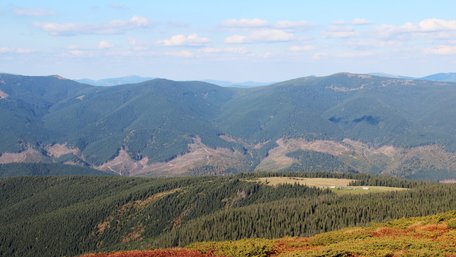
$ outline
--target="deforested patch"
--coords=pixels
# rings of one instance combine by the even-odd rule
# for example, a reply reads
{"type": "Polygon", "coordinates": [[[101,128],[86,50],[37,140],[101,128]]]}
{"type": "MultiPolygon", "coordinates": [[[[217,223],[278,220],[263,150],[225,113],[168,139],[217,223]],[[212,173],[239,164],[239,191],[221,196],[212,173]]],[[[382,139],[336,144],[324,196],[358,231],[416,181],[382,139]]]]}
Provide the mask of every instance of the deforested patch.
{"type": "Polygon", "coordinates": [[[0,153],[0,164],[17,163],[37,163],[46,161],[46,157],[40,152],[37,150],[30,147],[27,148],[27,149],[21,152],[15,153],[10,153],[8,152],[4,153],[0,153]]]}
{"type": "Polygon", "coordinates": [[[117,157],[96,168],[103,170],[107,170],[115,172],[122,175],[148,175],[159,176],[182,175],[198,168],[211,166],[216,167],[221,172],[226,169],[231,168],[241,167],[244,156],[241,152],[232,150],[225,148],[212,148],[202,143],[201,138],[197,136],[193,139],[193,143],[189,144],[187,153],[178,156],[170,161],[166,162],[149,163],[149,158],[146,156],[139,160],[134,160],[128,153],[127,149],[121,149],[117,157]]]}
{"type": "Polygon", "coordinates": [[[111,171],[117,173],[121,175],[133,175],[148,168],[149,166],[148,164],[149,160],[147,156],[138,161],[131,158],[126,149],[122,148],[119,153],[114,159],[107,162],[97,167],[99,169],[106,171],[111,171]]]}
{"type": "Polygon", "coordinates": [[[66,143],[62,144],[55,144],[46,146],[45,149],[50,157],[54,158],[58,158],[65,155],[70,154],[74,154],[72,155],[78,156],[80,155],[80,151],[78,148],[70,147],[66,143]]]}
{"type": "Polygon", "coordinates": [[[3,99],[5,99],[9,97],[9,95],[5,92],[1,90],[0,91],[0,100],[3,99]]]}
{"type": "Polygon", "coordinates": [[[360,87],[352,88],[344,87],[342,86],[332,85],[326,88],[336,92],[350,92],[357,91],[361,90],[365,88],[365,85],[361,85],[360,87]]]}
{"type": "Polygon", "coordinates": [[[385,145],[377,147],[358,141],[350,139],[345,139],[341,141],[325,140],[318,140],[310,141],[300,138],[288,139],[282,138],[276,141],[277,146],[269,151],[267,157],[263,159],[255,170],[269,170],[286,169],[300,161],[289,154],[300,150],[328,154],[338,158],[342,162],[355,170],[366,173],[378,173],[389,175],[407,177],[411,176],[423,169],[423,167],[432,170],[444,170],[455,171],[456,176],[456,153],[450,152],[446,150],[440,145],[429,145],[407,148],[403,148],[390,145],[385,145]]]}

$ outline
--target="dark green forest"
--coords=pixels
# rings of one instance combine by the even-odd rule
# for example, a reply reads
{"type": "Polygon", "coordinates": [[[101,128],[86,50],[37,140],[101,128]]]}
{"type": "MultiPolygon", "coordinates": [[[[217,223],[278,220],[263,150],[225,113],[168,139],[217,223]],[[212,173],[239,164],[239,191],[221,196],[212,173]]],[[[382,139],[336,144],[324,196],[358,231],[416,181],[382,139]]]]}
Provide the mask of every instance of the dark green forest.
{"type": "Polygon", "coordinates": [[[0,177],[28,176],[47,176],[70,175],[87,175],[102,176],[117,175],[114,173],[97,170],[87,167],[83,167],[71,165],[66,165],[58,163],[12,163],[10,164],[0,164],[0,177]]]}
{"type": "Polygon", "coordinates": [[[344,227],[397,218],[431,214],[456,208],[456,186],[405,180],[388,177],[373,177],[366,175],[330,173],[262,173],[231,176],[186,177],[154,179],[115,177],[79,176],[42,177],[17,177],[0,179],[0,256],[67,256],[93,251],[158,247],[184,245],[195,241],[237,239],[251,237],[261,237],[272,238],[286,236],[311,235],[344,227]],[[251,182],[254,178],[262,176],[290,176],[344,178],[355,179],[354,185],[376,185],[409,188],[405,191],[384,193],[374,193],[359,195],[337,195],[329,190],[290,184],[274,187],[251,182]]]}

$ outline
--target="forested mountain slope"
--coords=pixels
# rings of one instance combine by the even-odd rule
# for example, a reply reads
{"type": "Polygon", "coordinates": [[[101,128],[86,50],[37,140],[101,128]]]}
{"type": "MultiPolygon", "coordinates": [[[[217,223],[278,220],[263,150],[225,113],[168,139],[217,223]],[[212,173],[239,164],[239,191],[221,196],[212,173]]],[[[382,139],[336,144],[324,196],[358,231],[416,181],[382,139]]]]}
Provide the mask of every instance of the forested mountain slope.
{"type": "Polygon", "coordinates": [[[375,221],[382,221],[397,218],[431,214],[456,209],[456,186],[360,175],[320,173],[287,174],[265,174],[251,175],[148,179],[140,178],[80,176],[76,177],[23,177],[0,179],[0,256],[62,256],[75,255],[91,251],[102,251],[122,249],[149,249],[153,247],[183,246],[193,242],[213,240],[232,240],[255,237],[276,238],[287,236],[306,236],[350,226],[362,225],[375,221]],[[348,187],[342,191],[338,188],[310,187],[298,184],[269,185],[257,180],[262,177],[271,180],[276,176],[289,176],[292,181],[305,177],[332,178],[352,180],[351,185],[360,187],[360,192],[348,187]],[[376,186],[391,188],[389,192],[380,193],[375,190],[376,186]]]}
{"type": "Polygon", "coordinates": [[[235,241],[211,242],[194,243],[184,248],[124,251],[91,254],[83,255],[83,257],[119,257],[123,256],[146,257],[184,256],[189,257],[214,257],[218,256],[237,257],[255,256],[260,257],[277,256],[281,257],[298,256],[306,257],[337,256],[381,257],[388,256],[452,256],[456,254],[456,210],[436,215],[395,220],[384,223],[377,223],[364,227],[354,227],[331,232],[318,234],[311,237],[288,237],[270,240],[266,239],[246,239],[235,241]]]}
{"type": "Polygon", "coordinates": [[[221,174],[260,170],[287,170],[379,173],[412,178],[443,179],[456,177],[456,83],[378,77],[370,75],[340,73],[325,77],[306,77],[283,82],[268,86],[247,89],[225,88],[203,82],[181,82],[159,79],[139,83],[109,87],[92,87],[56,76],[32,77],[0,74],[0,112],[2,131],[0,145],[0,163],[29,162],[55,162],[88,166],[125,175],[144,175],[221,174]]]}

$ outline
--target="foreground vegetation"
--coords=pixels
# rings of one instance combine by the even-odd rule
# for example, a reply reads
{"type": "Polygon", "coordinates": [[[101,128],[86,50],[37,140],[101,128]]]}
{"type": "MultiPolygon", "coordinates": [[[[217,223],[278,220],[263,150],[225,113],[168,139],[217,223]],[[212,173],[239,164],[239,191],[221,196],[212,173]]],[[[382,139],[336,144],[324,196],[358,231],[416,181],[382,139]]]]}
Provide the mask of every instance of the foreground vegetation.
{"type": "Polygon", "coordinates": [[[0,256],[65,256],[81,254],[86,252],[157,248],[183,246],[196,242],[234,240],[246,238],[280,238],[286,236],[296,237],[309,236],[346,227],[363,225],[397,218],[427,215],[456,209],[456,186],[363,175],[318,173],[262,174],[239,175],[228,177],[208,177],[148,179],[117,177],[21,177],[0,179],[0,256]],[[350,186],[376,186],[406,188],[408,190],[380,193],[339,195],[328,189],[312,187],[297,184],[279,185],[274,187],[251,181],[261,177],[281,177],[285,176],[296,177],[334,178],[354,180],[350,186]]]}
{"type": "Polygon", "coordinates": [[[144,251],[105,253],[84,255],[84,257],[110,257],[133,256],[141,257],[152,256],[213,256],[242,257],[255,256],[259,257],[276,256],[288,257],[335,256],[364,256],[368,257],[401,256],[456,256],[456,210],[444,213],[430,216],[398,219],[384,223],[379,223],[364,227],[353,227],[331,232],[319,234],[309,238],[297,237],[287,237],[279,239],[246,239],[235,241],[211,242],[203,242],[191,244],[184,249],[163,249],[144,251]],[[160,255],[165,253],[168,255],[160,255]]]}

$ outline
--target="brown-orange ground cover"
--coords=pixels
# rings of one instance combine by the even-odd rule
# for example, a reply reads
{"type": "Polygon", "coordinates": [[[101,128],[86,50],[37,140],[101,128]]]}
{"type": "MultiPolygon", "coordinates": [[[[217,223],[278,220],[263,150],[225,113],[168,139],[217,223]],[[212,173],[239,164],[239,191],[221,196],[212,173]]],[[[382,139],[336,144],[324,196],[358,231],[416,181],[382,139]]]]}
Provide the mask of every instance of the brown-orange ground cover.
{"type": "Polygon", "coordinates": [[[182,249],[158,249],[160,250],[128,251],[113,252],[105,253],[98,253],[82,255],[81,257],[214,257],[215,255],[209,252],[207,253],[202,253],[196,250],[182,249]]]}
{"type": "Polygon", "coordinates": [[[456,210],[432,216],[401,219],[379,224],[374,224],[370,226],[349,228],[321,234],[306,238],[302,237],[294,238],[288,237],[280,239],[246,239],[235,241],[213,242],[203,242],[191,244],[184,249],[180,248],[144,251],[135,251],[86,255],[83,257],[163,257],[167,256],[200,257],[212,257],[216,256],[237,257],[310,257],[323,256],[328,257],[333,256],[380,257],[389,256],[393,257],[400,256],[429,256],[456,257],[456,210]]]}

